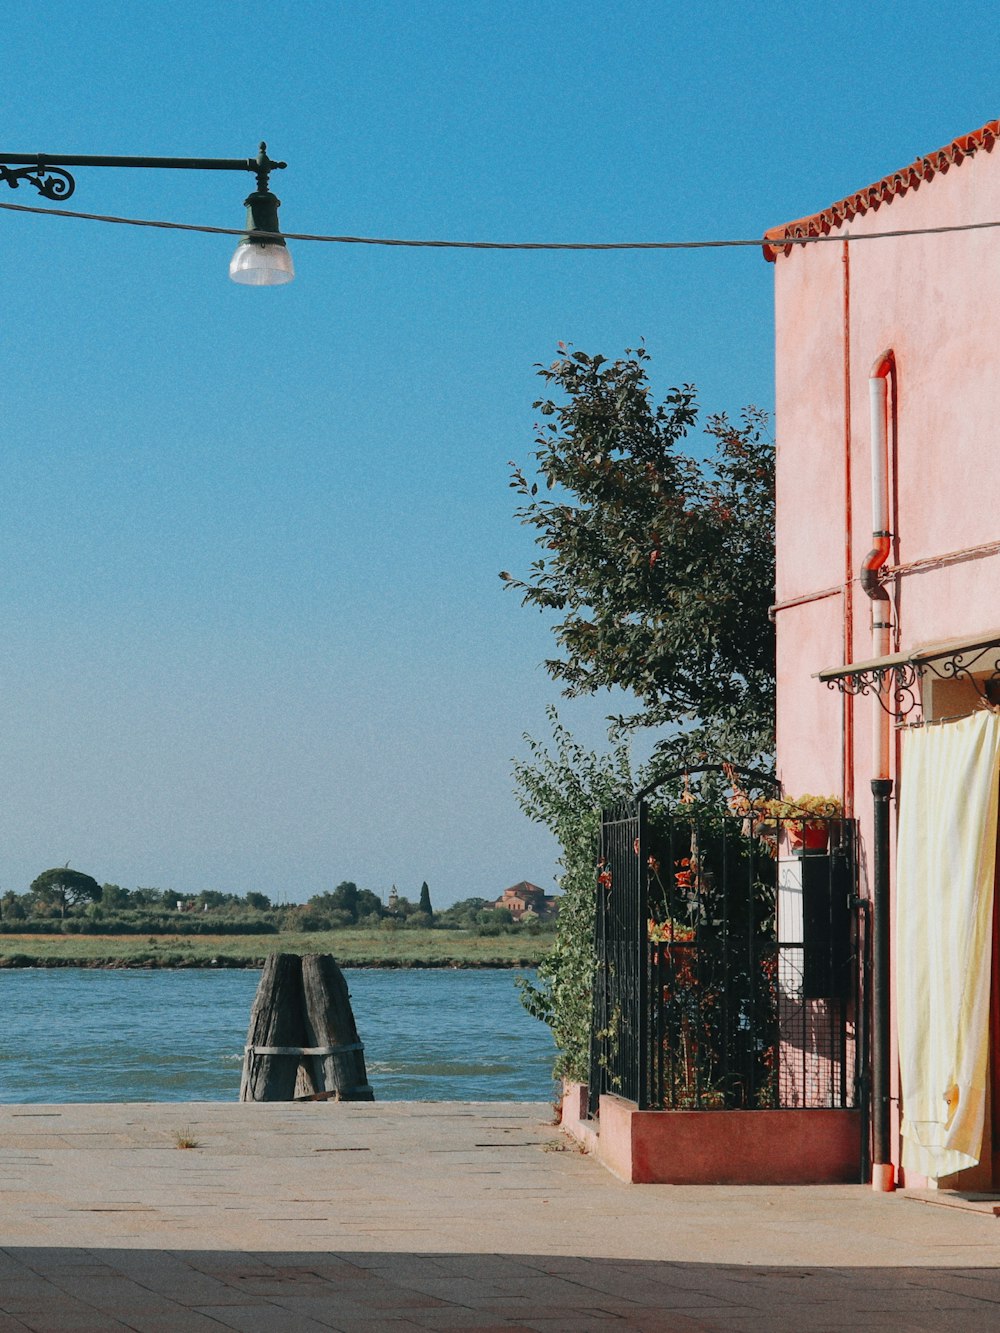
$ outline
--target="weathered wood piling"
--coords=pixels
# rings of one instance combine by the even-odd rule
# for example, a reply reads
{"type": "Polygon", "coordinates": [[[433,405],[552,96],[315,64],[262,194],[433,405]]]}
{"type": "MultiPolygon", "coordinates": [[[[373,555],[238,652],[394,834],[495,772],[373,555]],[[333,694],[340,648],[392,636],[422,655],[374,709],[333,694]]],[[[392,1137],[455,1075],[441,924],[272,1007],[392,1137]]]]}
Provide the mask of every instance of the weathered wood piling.
{"type": "Polygon", "coordinates": [[[290,1101],[294,1099],[297,1073],[301,1057],[291,1055],[304,1045],[303,995],[300,957],[289,954],[272,954],[266,959],[251,1010],[240,1093],[240,1101],[290,1101]]]}
{"type": "Polygon", "coordinates": [[[273,954],[266,959],[251,1011],[240,1092],[240,1101],[338,1100],[374,1101],[373,1091],[368,1085],[362,1044],[359,1039],[346,981],[332,955],[273,954]]]}
{"type": "Polygon", "coordinates": [[[301,959],[306,1039],[307,1045],[319,1051],[326,1047],[325,1053],[312,1056],[310,1073],[316,1093],[334,1092],[340,1100],[369,1101],[375,1099],[367,1080],[363,1046],[360,1042],[346,981],[340,968],[331,955],[306,955],[301,959]]]}

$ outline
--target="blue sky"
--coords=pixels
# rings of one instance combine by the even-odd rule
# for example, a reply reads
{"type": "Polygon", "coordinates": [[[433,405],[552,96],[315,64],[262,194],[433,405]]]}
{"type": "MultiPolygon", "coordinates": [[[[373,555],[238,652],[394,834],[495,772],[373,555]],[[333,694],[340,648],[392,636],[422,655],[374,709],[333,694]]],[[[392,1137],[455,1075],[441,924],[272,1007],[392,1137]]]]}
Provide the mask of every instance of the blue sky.
{"type": "MultiPolygon", "coordinates": [[[[415,895],[425,878],[437,905],[469,895],[491,896],[522,877],[550,886],[555,844],[516,809],[509,765],[559,694],[538,664],[552,650],[546,623],[501,589],[499,569],[525,570],[533,548],[513,519],[506,460],[529,458],[538,363],[552,359],[559,339],[611,356],[644,337],[658,388],[694,380],[708,410],[772,404],[772,271],[756,250],[600,255],[466,253],[295,244],[296,282],[280,290],[239,289],[225,278],[231,240],[2,213],[5,333],[0,354],[0,887],[22,890],[41,869],[68,861],[103,881],[303,898],[345,879],[415,895]]],[[[4,151],[249,157],[262,137],[289,166],[273,178],[288,231],[453,239],[641,240],[747,236],[818,208],[997,115],[997,18],[981,6],[728,4],[369,3],[121,4],[40,2],[5,15],[4,151]]],[[[73,208],[223,226],[240,225],[249,175],[79,170],[73,208]]],[[[590,743],[600,744],[607,699],[561,706],[565,721],[590,743]]],[[[0,188],[0,202],[41,203],[29,188],[0,188]]]]}

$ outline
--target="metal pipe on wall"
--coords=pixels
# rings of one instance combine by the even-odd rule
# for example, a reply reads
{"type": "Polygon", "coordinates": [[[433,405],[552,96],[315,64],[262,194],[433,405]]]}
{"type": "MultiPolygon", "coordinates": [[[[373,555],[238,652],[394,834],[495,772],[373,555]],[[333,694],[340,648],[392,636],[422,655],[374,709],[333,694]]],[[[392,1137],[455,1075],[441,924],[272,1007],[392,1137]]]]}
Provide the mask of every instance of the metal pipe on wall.
{"type": "MultiPolygon", "coordinates": [[[[852,474],[852,419],[850,248],[846,239],[842,245],[843,347],[844,457],[844,575],[843,598],[843,662],[854,661],[853,497],[852,474]]],[[[845,690],[842,694],[842,793],[845,814],[852,818],[855,811],[854,695],[845,690]]]]}

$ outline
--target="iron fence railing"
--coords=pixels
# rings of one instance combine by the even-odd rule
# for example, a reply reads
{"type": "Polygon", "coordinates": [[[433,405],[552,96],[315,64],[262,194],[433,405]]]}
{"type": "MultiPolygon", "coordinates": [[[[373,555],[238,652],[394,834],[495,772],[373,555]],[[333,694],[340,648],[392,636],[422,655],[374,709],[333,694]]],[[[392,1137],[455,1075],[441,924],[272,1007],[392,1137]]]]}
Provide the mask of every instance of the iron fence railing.
{"type": "Polygon", "coordinates": [[[648,915],[648,885],[645,871],[648,828],[646,802],[641,798],[621,803],[603,813],[597,883],[598,892],[595,937],[598,965],[595,970],[589,1087],[592,1113],[596,1111],[600,1092],[613,1089],[626,1099],[645,1105],[649,1039],[648,966],[645,922],[648,915]]]}
{"type": "Polygon", "coordinates": [[[602,1092],[614,1092],[645,1108],[708,1109],[828,1108],[861,1106],[865,1096],[864,919],[858,915],[856,829],[851,820],[773,818],[763,822],[694,809],[664,817],[639,798],[604,813],[597,891],[597,957],[591,1051],[590,1105],[595,1112],[602,1092]]]}

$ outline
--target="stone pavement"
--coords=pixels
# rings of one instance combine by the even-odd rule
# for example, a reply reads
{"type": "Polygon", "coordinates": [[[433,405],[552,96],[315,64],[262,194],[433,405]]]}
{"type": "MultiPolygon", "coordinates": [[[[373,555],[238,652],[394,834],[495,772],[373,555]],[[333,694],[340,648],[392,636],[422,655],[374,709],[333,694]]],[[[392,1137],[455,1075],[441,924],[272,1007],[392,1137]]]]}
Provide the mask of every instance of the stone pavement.
{"type": "Polygon", "coordinates": [[[721,1188],[623,1185],[561,1136],[544,1104],[387,1103],[375,1104],[160,1104],[0,1106],[0,1330],[140,1330],[376,1333],[380,1330],[549,1330],[554,1333],[600,1330],[757,1330],[794,1333],[845,1329],[1000,1330],[1000,1219],[871,1192],[867,1187],[721,1188]]]}

